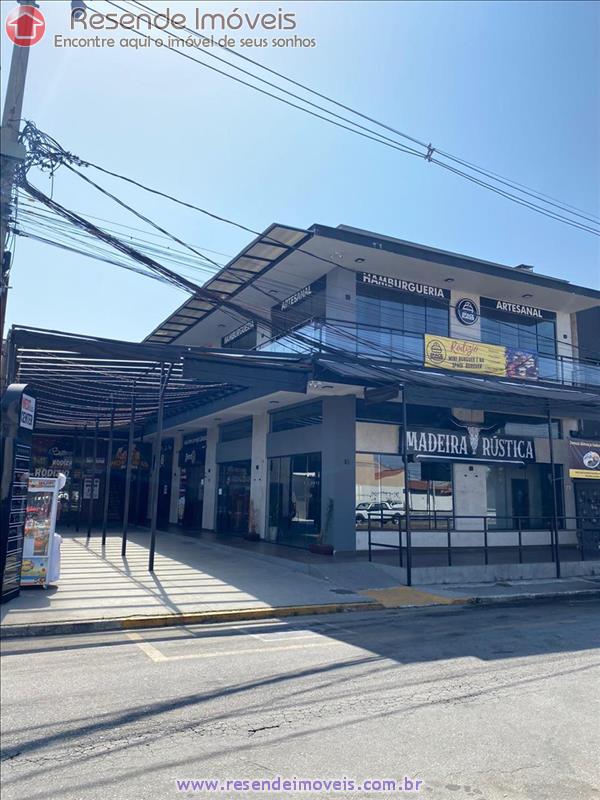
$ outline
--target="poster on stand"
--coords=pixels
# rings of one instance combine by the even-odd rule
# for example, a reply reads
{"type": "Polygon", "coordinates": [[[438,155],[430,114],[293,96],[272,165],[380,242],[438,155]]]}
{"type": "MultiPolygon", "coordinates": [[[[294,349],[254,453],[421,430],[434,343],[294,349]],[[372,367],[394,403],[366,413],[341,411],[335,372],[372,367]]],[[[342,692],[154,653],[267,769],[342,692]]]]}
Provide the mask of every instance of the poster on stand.
{"type": "Polygon", "coordinates": [[[24,533],[21,575],[21,585],[48,585],[54,551],[53,540],[55,531],[58,499],[58,494],[65,481],[64,475],[54,478],[29,478],[24,533]]]}

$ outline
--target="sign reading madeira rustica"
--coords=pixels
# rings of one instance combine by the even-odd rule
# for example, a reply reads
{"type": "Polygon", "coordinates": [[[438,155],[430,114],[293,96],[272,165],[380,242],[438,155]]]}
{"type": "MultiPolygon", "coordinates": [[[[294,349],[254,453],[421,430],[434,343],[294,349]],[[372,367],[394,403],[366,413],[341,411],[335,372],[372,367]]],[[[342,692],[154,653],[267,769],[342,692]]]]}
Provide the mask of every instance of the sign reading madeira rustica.
{"type": "Polygon", "coordinates": [[[456,460],[531,462],[535,462],[535,449],[533,440],[528,438],[506,437],[484,434],[479,426],[466,426],[466,433],[438,430],[420,430],[407,432],[407,447],[413,454],[431,458],[446,458],[456,460]]]}

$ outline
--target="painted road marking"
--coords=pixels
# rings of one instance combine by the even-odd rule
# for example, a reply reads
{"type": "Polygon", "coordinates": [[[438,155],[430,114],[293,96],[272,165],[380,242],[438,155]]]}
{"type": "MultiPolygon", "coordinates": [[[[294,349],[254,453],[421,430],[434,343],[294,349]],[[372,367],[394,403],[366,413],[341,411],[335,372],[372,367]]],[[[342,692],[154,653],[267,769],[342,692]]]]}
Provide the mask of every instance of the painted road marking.
{"type": "Polygon", "coordinates": [[[148,642],[144,640],[140,634],[136,632],[129,632],[125,635],[131,640],[154,662],[158,662],[167,660],[167,657],[162,654],[158,649],[148,642]]]}
{"type": "Polygon", "coordinates": [[[129,632],[127,635],[144,653],[152,662],[164,662],[197,659],[201,659],[270,653],[271,654],[283,651],[297,650],[310,648],[334,646],[340,646],[355,647],[346,642],[327,640],[321,642],[271,647],[242,648],[236,650],[218,651],[170,656],[164,654],[144,639],[136,632],[129,632]]]}

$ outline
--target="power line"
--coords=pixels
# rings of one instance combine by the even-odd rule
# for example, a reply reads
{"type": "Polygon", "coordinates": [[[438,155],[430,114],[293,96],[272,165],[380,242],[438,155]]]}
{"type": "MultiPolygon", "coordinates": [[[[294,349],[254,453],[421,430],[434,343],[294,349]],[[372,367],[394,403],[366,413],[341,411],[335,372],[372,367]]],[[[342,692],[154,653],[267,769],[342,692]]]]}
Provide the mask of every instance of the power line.
{"type": "MultiPolygon", "coordinates": [[[[83,160],[66,151],[53,139],[35,128],[33,123],[27,122],[24,131],[24,138],[30,145],[31,151],[28,155],[28,165],[39,164],[44,168],[54,170],[60,163],[67,163],[69,159],[85,166],[91,166],[131,183],[131,179],[116,173],[112,173],[99,166],[83,160]],[[39,148],[40,152],[36,154],[35,149],[39,148]]],[[[260,283],[267,281],[270,287],[283,286],[288,293],[298,288],[267,278],[258,278],[251,285],[253,289],[273,300],[271,292],[261,288],[260,283]]],[[[329,270],[334,262],[305,250],[298,246],[288,245],[288,249],[297,251],[305,255],[326,263],[329,270]]],[[[109,193],[109,196],[143,219],[148,219],[109,193]]],[[[172,200],[177,203],[182,202],[177,198],[159,191],[149,189],[147,190],[172,200]]],[[[94,187],[105,193],[103,189],[95,183],[91,182],[94,187]]],[[[141,188],[148,189],[142,184],[134,180],[135,184],[141,188]]],[[[342,269],[353,272],[350,268],[337,264],[342,269]]],[[[168,238],[176,238],[166,230],[165,232],[168,238]]],[[[193,207],[204,213],[213,214],[197,207],[193,207]]],[[[246,229],[260,236],[259,232],[246,229]]],[[[259,311],[263,311],[262,307],[255,306],[259,311]]],[[[228,221],[220,216],[221,221],[228,221]]]]}
{"type": "MultiPolygon", "coordinates": [[[[553,198],[474,164],[423,142],[401,131],[332,98],[275,70],[265,66],[232,48],[218,45],[229,53],[345,110],[418,145],[427,151],[423,153],[408,147],[404,151],[418,156],[432,163],[443,164],[439,159],[433,160],[432,155],[436,153],[476,172],[537,200],[555,207],[567,213],[595,224],[599,222],[598,218],[580,210],[574,206],[557,201],[553,198]]],[[[224,64],[303,102],[380,137],[377,141],[398,144],[396,140],[390,139],[373,130],[323,107],[236,65],[218,56],[208,48],[200,51],[205,55],[216,59],[224,64]]],[[[191,58],[196,62],[258,91],[263,91],[258,87],[248,84],[201,61],[191,58]]],[[[206,36],[188,27],[183,27],[186,31],[206,41],[210,41],[206,36]]],[[[130,5],[137,6],[153,14],[152,9],[140,2],[130,0],[130,5]]],[[[534,204],[529,205],[522,200],[521,204],[541,213],[545,212],[534,204]]],[[[554,219],[570,224],[573,222],[561,215],[555,215],[554,219]]],[[[180,41],[186,41],[181,37],[169,31],[169,36],[180,41]]],[[[109,0],[110,5],[128,13],[123,7],[109,0]]],[[[511,193],[507,192],[502,195],[508,199],[516,200],[511,193]]],[[[583,226],[581,230],[598,234],[595,230],[583,226]]],[[[485,188],[491,188],[487,183],[472,181],[485,188]]],[[[472,180],[472,176],[457,171],[463,177],[472,180]]],[[[273,97],[283,102],[287,102],[283,98],[273,97]]],[[[153,38],[140,33],[147,39],[153,38]]],[[[174,49],[167,44],[168,49],[174,49]]],[[[200,49],[197,44],[194,49],[200,49]]],[[[182,55],[188,55],[175,50],[182,55]]],[[[299,108],[309,113],[307,109],[299,108]]]]}

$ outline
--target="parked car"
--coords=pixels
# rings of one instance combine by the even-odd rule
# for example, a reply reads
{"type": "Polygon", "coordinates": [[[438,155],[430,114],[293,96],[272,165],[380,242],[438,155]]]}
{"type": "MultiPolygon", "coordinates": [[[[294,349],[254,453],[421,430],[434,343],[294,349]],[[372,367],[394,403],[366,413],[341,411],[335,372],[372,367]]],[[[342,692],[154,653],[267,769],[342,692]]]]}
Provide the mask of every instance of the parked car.
{"type": "Polygon", "coordinates": [[[391,523],[397,525],[403,513],[403,503],[384,501],[371,503],[367,502],[359,503],[356,507],[356,524],[364,524],[368,522],[369,518],[373,521],[379,521],[384,524],[391,523]]]}

